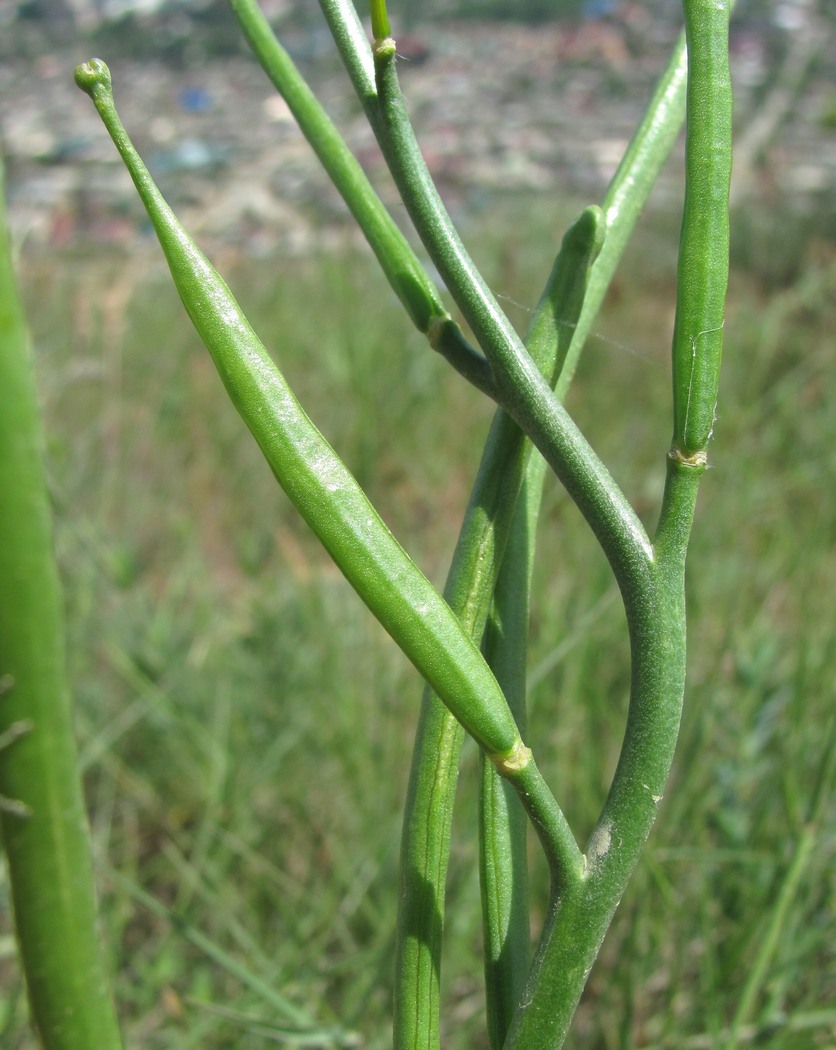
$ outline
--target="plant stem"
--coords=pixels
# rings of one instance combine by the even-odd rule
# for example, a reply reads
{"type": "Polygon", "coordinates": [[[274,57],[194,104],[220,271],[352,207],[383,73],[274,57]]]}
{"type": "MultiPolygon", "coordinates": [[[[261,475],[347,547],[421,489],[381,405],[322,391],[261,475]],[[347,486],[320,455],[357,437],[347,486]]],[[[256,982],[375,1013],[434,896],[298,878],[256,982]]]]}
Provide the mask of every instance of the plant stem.
{"type": "MultiPolygon", "coordinates": [[[[618,262],[661,167],[669,153],[684,117],[685,58],[684,41],[680,41],[655,91],[649,107],[604,198],[607,220],[607,238],[594,264],[577,325],[567,312],[556,316],[564,338],[567,331],[573,334],[555,385],[559,397],[565,396],[579,355],[618,262]]],[[[433,939],[426,943],[414,932],[411,937],[423,959],[424,985],[435,984],[430,1013],[437,1008],[444,879],[449,838],[449,820],[456,779],[449,757],[437,764],[430,757],[446,752],[446,731],[457,733],[441,705],[434,705],[425,698],[413,762],[412,786],[408,798],[404,837],[404,871],[422,873],[402,883],[402,901],[410,901],[409,885],[414,884],[418,895],[428,871],[433,872],[433,939]],[[444,857],[440,870],[432,864],[422,867],[420,843],[435,842],[432,858],[444,857]],[[434,824],[431,803],[449,815],[434,824]],[[415,781],[424,784],[422,793],[415,790],[415,781]],[[432,834],[446,842],[444,848],[432,834]]],[[[368,49],[353,6],[345,0],[319,0],[372,126],[380,121],[377,92],[369,82],[367,70],[368,49]]],[[[486,964],[492,968],[488,986],[490,1035],[498,1046],[507,1017],[507,996],[518,997],[507,990],[521,978],[508,965],[499,974],[491,962],[509,957],[501,942],[501,921],[486,920],[497,935],[487,931],[486,964]]],[[[399,1011],[399,1000],[409,998],[415,987],[410,982],[419,968],[414,959],[406,971],[399,966],[400,983],[396,984],[396,1046],[425,1045],[404,1035],[419,1013],[408,1006],[399,1011]],[[399,1012],[407,1015],[407,1025],[398,1025],[399,1012]]],[[[530,487],[539,494],[532,501],[538,505],[545,464],[536,454],[529,463],[530,487]]],[[[517,907],[517,952],[517,958],[528,954],[528,928],[517,907]]],[[[491,793],[499,787],[507,797],[508,790],[488,765],[484,777],[491,793]]],[[[508,586],[508,594],[519,596],[519,582],[508,586]]],[[[494,849],[493,856],[509,858],[508,850],[494,849]]],[[[514,696],[509,683],[501,679],[506,695],[514,696]]],[[[438,1015],[430,1024],[437,1034],[438,1015]]],[[[510,884],[515,876],[505,871],[510,884]]]]}
{"type": "Polygon", "coordinates": [[[384,40],[389,37],[391,31],[386,6],[385,0],[370,0],[370,5],[373,36],[376,42],[384,40]]]}
{"type": "Polygon", "coordinates": [[[705,0],[684,0],[689,51],[686,160],[686,203],[679,268],[677,311],[680,318],[673,340],[675,423],[675,444],[668,458],[666,488],[655,538],[650,586],[642,588],[643,601],[628,607],[632,662],[631,698],[621,755],[605,806],[587,845],[585,878],[578,892],[552,896],[548,921],[542,934],[523,999],[506,1042],[507,1050],[553,1050],[561,1046],[595,957],[647,837],[663,794],[678,733],[685,674],[685,625],[684,566],[699,481],[705,467],[704,447],[711,430],[703,425],[700,450],[679,443],[690,408],[705,422],[705,406],[715,404],[727,256],[727,225],[732,101],[728,87],[728,3],[705,0]],[[716,340],[691,340],[691,332],[703,333],[714,324],[717,329],[716,340]],[[681,377],[684,355],[690,373],[684,400],[681,377]],[[712,235],[719,237],[719,247],[710,243],[712,235]]]}
{"type": "MultiPolygon", "coordinates": [[[[445,885],[451,821],[462,736],[461,730],[432,692],[425,692],[413,756],[402,838],[398,931],[396,947],[394,1040],[397,1048],[439,1045],[438,1002],[445,885]]],[[[444,594],[473,640],[481,640],[510,530],[531,446],[515,423],[501,410],[496,412],[459,537],[444,594]]],[[[589,270],[602,244],[602,218],[599,209],[587,209],[567,234],[534,317],[526,341],[539,365],[552,377],[560,366],[571,328],[559,323],[565,317],[573,318],[580,311],[589,270]]],[[[568,868],[574,864],[573,847],[568,845],[568,868]]],[[[496,826],[486,834],[500,833],[496,826]]]]}
{"type": "Polygon", "coordinates": [[[379,142],[417,232],[493,368],[500,403],[543,454],[594,531],[611,564],[620,586],[635,595],[639,576],[647,576],[652,548],[640,521],[603,464],[578,429],[529,355],[468,255],[429,175],[406,112],[396,74],[394,40],[377,46],[374,52],[380,111],[379,142]]]}
{"type": "Polygon", "coordinates": [[[606,192],[601,205],[606,217],[607,231],[606,241],[593,269],[585,302],[569,352],[561,383],[569,383],[618,264],[653,187],[678,136],[685,118],[687,70],[687,51],[684,31],[675,45],[667,65],[656,84],[651,100],[606,192]]]}
{"type": "Polygon", "coordinates": [[[97,933],[93,880],[85,810],[78,771],[65,662],[62,595],[53,551],[52,523],[42,455],[42,441],[33,369],[21,306],[17,298],[3,207],[3,173],[0,165],[0,475],[0,736],[4,739],[0,751],[0,825],[7,855],[16,932],[26,979],[32,1018],[45,1050],[118,1050],[122,1044],[105,974],[97,933]]]}
{"type": "MultiPolygon", "coordinates": [[[[526,822],[523,806],[493,768],[483,760],[480,799],[480,874],[482,898],[489,1045],[498,1050],[503,1044],[527,974],[530,955],[530,924],[527,901],[526,868],[526,822]]],[[[525,439],[523,447],[527,462],[525,480],[514,510],[509,539],[496,582],[483,648],[523,734],[526,723],[526,670],[528,646],[529,600],[537,525],[546,463],[525,439]]],[[[561,382],[577,319],[583,310],[591,274],[606,245],[603,216],[598,208],[589,208],[567,232],[525,340],[526,348],[552,386],[561,382]]]]}
{"type": "MultiPolygon", "coordinates": [[[[481,764],[479,869],[482,905],[486,1005],[489,1046],[494,1050],[502,1047],[525,981],[531,956],[526,843],[527,822],[521,803],[511,787],[483,757],[481,764]]],[[[526,735],[526,677],[531,569],[540,487],[531,484],[529,469],[518,500],[494,595],[483,641],[483,651],[506,696],[522,735],[526,735]]]]}
{"type": "Polygon", "coordinates": [[[565,892],[553,885],[546,924],[542,933],[525,990],[505,1046],[527,1050],[552,1050],[562,1044],[589,973],[651,827],[662,796],[676,740],[684,681],[684,632],[681,577],[670,571],[656,574],[649,598],[631,618],[632,684],[627,728],[618,769],[605,808],[585,849],[586,869],[580,885],[565,892]]]}
{"type": "Polygon", "coordinates": [[[374,66],[371,48],[352,0],[319,0],[321,10],[336,44],[342,60],[370,123],[375,125],[378,114],[374,66]]]}

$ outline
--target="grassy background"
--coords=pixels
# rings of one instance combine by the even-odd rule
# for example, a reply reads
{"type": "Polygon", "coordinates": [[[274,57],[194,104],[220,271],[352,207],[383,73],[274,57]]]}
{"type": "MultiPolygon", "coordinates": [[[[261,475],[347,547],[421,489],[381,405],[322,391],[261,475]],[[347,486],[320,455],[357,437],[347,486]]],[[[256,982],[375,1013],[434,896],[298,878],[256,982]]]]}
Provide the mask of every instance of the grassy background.
{"type": "MultiPolygon", "coordinates": [[[[26,258],[23,273],[44,399],[81,750],[100,880],[104,931],[128,1045],[147,1050],[255,1050],[288,1040],[287,1029],[308,1029],[307,1045],[388,1045],[399,822],[421,684],[294,516],[231,407],[188,325],[156,253],[128,258],[82,254],[26,258]]],[[[755,995],[743,1041],[788,1050],[835,1045],[836,937],[833,792],[829,773],[813,833],[807,830],[824,760],[833,750],[836,414],[832,351],[836,257],[832,242],[808,240],[783,267],[778,219],[773,244],[759,258],[740,257],[733,272],[720,414],[689,561],[690,654],[686,713],[675,771],[656,831],[594,970],[569,1045],[585,1049],[719,1047],[771,928],[779,935],[755,995]]],[[[491,412],[409,329],[364,251],[347,238],[344,249],[271,265],[228,260],[229,281],[308,408],[419,564],[441,585],[491,412]]],[[[573,507],[553,483],[546,492],[532,629],[530,739],[580,839],[590,831],[614,765],[623,725],[628,674],[623,615],[606,565],[573,507]]],[[[650,526],[658,507],[669,431],[668,354],[673,302],[674,222],[660,216],[646,221],[616,284],[571,393],[570,408],[650,526]]],[[[444,1046],[485,1047],[475,855],[475,753],[466,751],[451,866],[445,975],[444,1046]]],[[[527,200],[475,217],[464,232],[521,328],[566,221],[548,203],[527,200]]],[[[29,1050],[25,1003],[6,916],[0,942],[0,1048],[29,1050]]],[[[542,917],[545,880],[534,849],[533,929],[542,917]]]]}

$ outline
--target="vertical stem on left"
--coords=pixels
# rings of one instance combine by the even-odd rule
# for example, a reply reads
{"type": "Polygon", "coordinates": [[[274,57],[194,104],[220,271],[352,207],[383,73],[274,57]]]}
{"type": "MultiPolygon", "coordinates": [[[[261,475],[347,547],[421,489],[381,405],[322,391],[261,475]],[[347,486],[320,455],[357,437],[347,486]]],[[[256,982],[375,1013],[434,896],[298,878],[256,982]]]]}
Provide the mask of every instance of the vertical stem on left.
{"type": "Polygon", "coordinates": [[[53,550],[52,524],[42,456],[42,443],[34,378],[22,308],[16,292],[5,222],[2,170],[0,166],[0,826],[7,855],[16,929],[33,1018],[44,1050],[119,1050],[122,1044],[105,974],[97,935],[94,888],[86,817],[77,765],[65,664],[62,599],[53,550]]]}

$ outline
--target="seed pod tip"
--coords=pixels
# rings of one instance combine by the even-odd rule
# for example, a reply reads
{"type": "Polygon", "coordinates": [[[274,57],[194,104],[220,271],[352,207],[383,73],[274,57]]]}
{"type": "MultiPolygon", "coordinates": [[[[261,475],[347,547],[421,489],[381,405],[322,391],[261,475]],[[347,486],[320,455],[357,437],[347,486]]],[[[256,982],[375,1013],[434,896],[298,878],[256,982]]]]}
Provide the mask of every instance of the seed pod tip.
{"type": "Polygon", "coordinates": [[[77,86],[86,93],[92,96],[96,88],[104,88],[107,92],[111,92],[112,84],[110,70],[103,60],[96,58],[90,60],[76,67],[74,74],[74,79],[77,86]]]}

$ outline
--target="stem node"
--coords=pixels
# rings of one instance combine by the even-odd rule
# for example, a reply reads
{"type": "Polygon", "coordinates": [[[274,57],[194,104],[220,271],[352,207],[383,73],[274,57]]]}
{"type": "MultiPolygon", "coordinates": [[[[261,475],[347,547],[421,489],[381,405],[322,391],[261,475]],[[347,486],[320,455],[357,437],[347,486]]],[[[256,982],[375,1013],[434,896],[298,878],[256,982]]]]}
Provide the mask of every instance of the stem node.
{"type": "Polygon", "coordinates": [[[397,48],[395,39],[389,35],[381,39],[375,39],[372,47],[374,58],[387,59],[396,55],[397,48]]]}
{"type": "Polygon", "coordinates": [[[702,472],[706,469],[708,460],[706,450],[699,450],[692,452],[687,452],[677,445],[673,445],[668,453],[668,458],[677,465],[698,470],[702,472]]]}
{"type": "Polygon", "coordinates": [[[494,753],[489,756],[500,775],[507,777],[520,772],[528,766],[532,759],[532,752],[520,738],[508,752],[494,753]]]}

